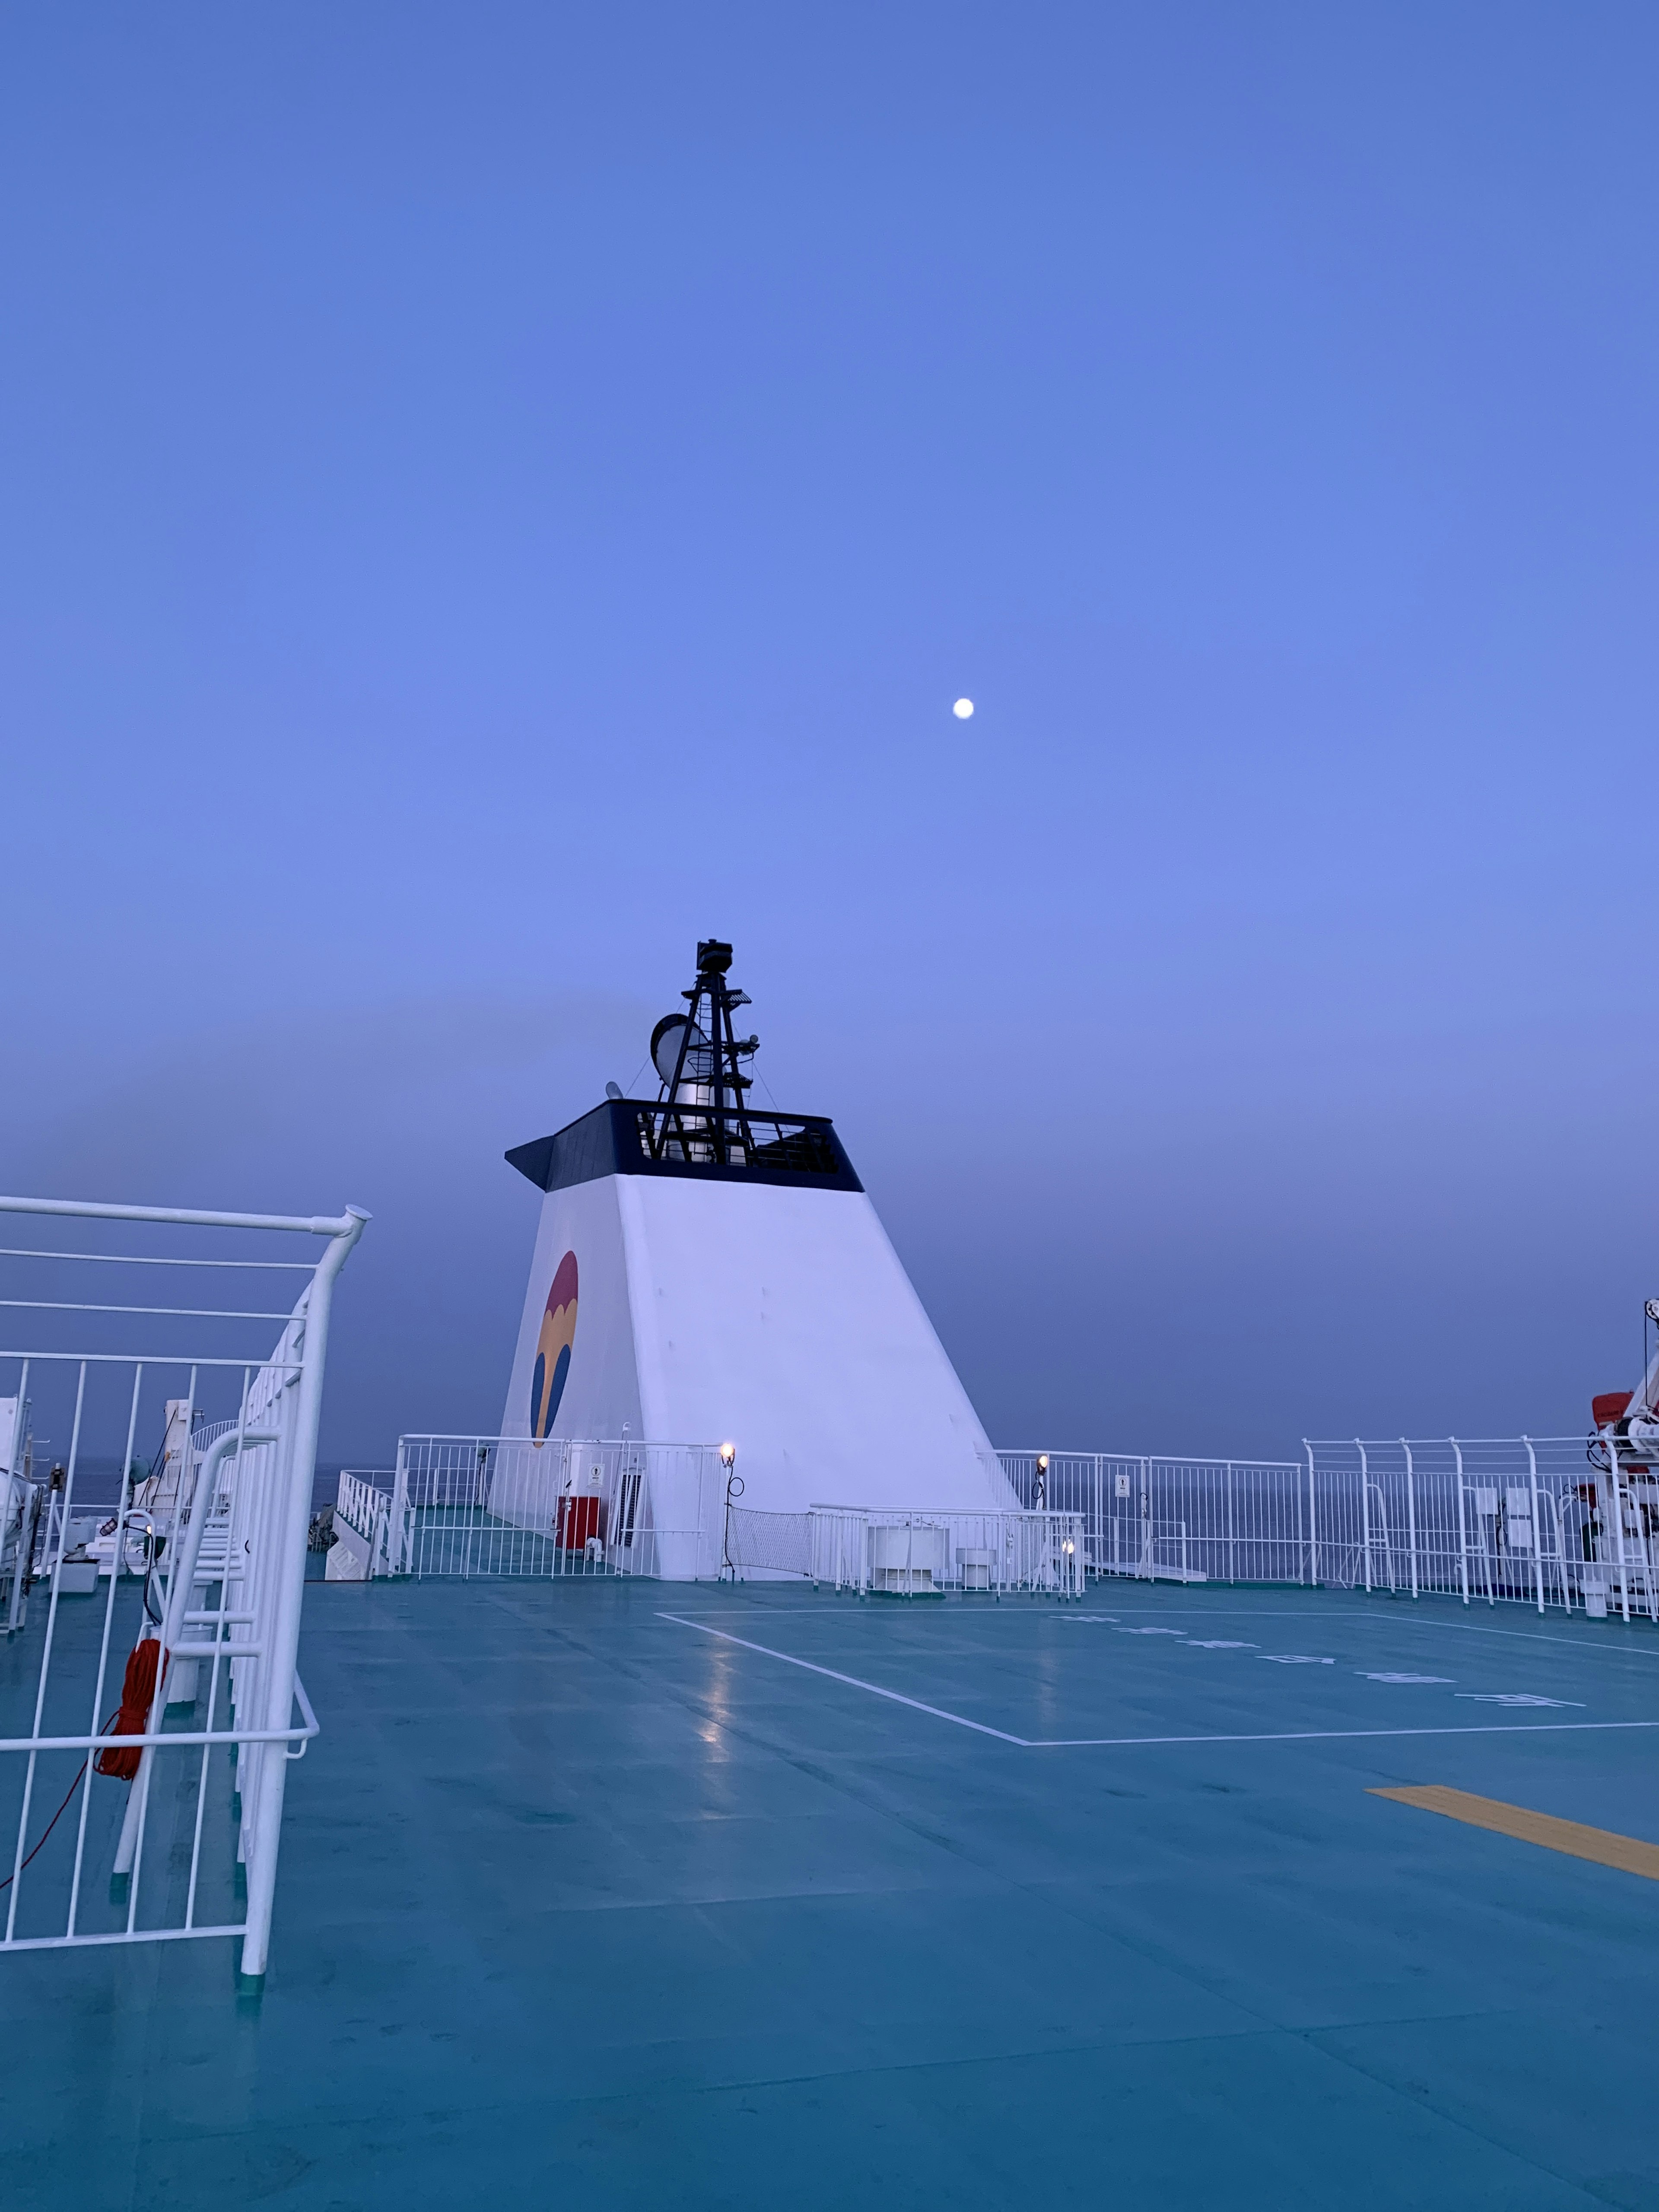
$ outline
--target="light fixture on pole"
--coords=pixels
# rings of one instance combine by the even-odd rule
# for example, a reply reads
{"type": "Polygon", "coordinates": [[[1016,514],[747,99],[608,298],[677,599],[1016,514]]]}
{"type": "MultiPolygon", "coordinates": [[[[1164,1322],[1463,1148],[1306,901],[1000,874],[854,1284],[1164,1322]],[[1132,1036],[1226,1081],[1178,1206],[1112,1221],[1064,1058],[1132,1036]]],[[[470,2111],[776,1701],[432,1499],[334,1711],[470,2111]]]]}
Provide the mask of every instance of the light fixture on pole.
{"type": "Polygon", "coordinates": [[[721,1575],[730,1572],[734,1581],[737,1577],[735,1564],[732,1558],[730,1544],[732,1513],[734,1501],[744,1494],[744,1482],[734,1472],[736,1446],[728,1441],[720,1447],[719,1457],[726,1474],[725,1517],[721,1575]]]}

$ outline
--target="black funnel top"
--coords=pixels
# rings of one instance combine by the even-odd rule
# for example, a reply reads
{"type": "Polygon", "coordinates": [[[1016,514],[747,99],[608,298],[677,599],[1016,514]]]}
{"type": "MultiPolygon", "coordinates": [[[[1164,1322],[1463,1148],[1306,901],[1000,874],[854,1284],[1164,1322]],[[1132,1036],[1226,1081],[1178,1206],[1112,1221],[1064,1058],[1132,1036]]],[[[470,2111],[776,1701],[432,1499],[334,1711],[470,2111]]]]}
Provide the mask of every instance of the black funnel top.
{"type": "Polygon", "coordinates": [[[664,1175],[716,1181],[741,1181],[858,1191],[863,1188],[829,1118],[755,1111],[746,1103],[752,1083],[741,1069],[759,1047],[757,1036],[738,1037],[732,1014],[750,1001],[726,981],[733,954],[731,944],[711,939],[699,942],[695,983],[682,994],[688,1010],[663,1017],[651,1034],[651,1055],[662,1087],[653,1103],[615,1097],[556,1134],[508,1151],[507,1160],[545,1192],[613,1174],[664,1175]]]}

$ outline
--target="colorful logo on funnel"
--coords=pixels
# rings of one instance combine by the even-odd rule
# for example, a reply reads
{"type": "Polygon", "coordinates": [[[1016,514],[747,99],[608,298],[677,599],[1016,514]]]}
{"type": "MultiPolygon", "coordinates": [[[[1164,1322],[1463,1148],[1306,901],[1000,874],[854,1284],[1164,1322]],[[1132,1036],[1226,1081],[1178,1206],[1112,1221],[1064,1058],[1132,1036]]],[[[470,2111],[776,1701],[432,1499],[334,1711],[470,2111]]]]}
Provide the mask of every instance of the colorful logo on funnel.
{"type": "Polygon", "coordinates": [[[567,1251],[558,1267],[548,1297],[541,1327],[532,1380],[531,1403],[531,1437],[537,1445],[548,1437],[567,1382],[577,1316],[577,1263],[574,1252],[567,1251]]]}

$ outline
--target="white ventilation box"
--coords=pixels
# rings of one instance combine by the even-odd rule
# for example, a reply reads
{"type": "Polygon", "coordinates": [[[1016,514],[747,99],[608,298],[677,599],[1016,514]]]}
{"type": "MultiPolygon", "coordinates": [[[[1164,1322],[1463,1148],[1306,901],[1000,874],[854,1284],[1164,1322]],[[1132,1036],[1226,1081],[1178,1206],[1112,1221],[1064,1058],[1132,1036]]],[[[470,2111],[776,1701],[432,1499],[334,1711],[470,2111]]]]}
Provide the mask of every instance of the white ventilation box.
{"type": "Polygon", "coordinates": [[[870,1530],[870,1587],[875,1594],[912,1596],[942,1594],[947,1575],[948,1533],[946,1528],[912,1524],[902,1526],[873,1526],[870,1530]]]}

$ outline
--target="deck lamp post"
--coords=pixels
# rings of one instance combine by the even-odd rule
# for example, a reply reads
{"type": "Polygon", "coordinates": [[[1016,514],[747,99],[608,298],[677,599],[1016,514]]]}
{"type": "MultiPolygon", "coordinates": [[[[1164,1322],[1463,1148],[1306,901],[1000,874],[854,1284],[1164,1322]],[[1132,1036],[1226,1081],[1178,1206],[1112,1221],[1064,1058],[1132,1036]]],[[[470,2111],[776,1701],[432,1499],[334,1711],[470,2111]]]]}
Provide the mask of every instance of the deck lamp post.
{"type": "Polygon", "coordinates": [[[734,1470],[736,1446],[728,1441],[720,1446],[719,1455],[721,1464],[726,1472],[726,1498],[723,1545],[722,1575],[729,1571],[736,1580],[735,1565],[730,1552],[731,1516],[734,1501],[743,1494],[744,1484],[734,1470]]]}

